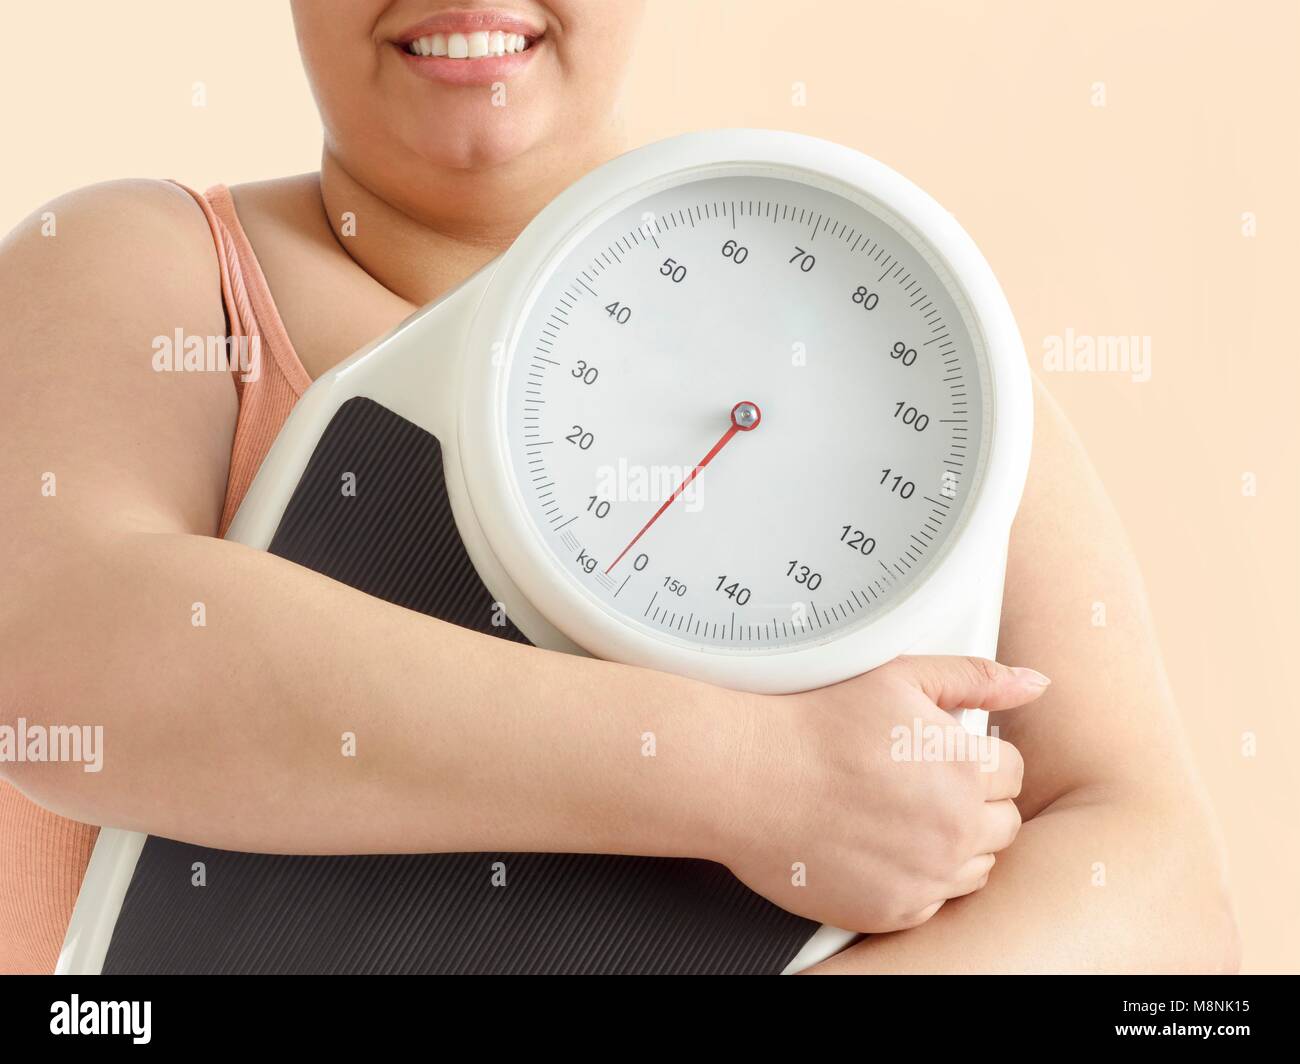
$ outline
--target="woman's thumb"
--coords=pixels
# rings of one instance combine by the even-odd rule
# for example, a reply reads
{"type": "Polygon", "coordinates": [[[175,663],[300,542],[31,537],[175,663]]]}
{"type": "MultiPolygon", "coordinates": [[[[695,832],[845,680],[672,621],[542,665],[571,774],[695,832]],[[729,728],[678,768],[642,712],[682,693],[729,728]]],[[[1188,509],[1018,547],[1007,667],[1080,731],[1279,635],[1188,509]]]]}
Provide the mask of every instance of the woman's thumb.
{"type": "Polygon", "coordinates": [[[993,711],[1013,708],[1030,702],[1039,697],[1051,682],[1047,677],[1029,668],[1007,666],[992,660],[977,657],[937,656],[901,656],[885,666],[916,686],[940,708],[947,710],[966,708],[980,708],[993,711]]]}

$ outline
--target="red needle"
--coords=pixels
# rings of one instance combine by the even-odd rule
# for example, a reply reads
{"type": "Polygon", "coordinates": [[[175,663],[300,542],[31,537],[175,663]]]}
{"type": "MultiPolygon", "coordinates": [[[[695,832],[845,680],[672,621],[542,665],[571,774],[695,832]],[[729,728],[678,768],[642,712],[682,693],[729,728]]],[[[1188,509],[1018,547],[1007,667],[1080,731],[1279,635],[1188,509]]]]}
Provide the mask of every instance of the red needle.
{"type": "Polygon", "coordinates": [[[761,412],[756,404],[749,402],[739,402],[731,409],[729,428],[703,458],[684,478],[681,483],[607,568],[604,573],[609,574],[612,570],[683,492],[703,468],[709,464],[738,431],[751,431],[761,422],[761,412]]]}

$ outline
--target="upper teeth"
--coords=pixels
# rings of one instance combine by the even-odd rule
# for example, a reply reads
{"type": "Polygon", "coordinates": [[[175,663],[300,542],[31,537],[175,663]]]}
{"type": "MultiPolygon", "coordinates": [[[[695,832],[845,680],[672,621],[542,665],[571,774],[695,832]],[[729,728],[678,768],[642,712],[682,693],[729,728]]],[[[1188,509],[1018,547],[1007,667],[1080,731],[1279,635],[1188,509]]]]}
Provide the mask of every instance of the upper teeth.
{"type": "Polygon", "coordinates": [[[411,40],[406,46],[406,50],[412,54],[424,56],[438,56],[456,59],[476,58],[516,53],[525,50],[528,41],[524,35],[499,31],[479,31],[469,33],[435,34],[411,40]]]}

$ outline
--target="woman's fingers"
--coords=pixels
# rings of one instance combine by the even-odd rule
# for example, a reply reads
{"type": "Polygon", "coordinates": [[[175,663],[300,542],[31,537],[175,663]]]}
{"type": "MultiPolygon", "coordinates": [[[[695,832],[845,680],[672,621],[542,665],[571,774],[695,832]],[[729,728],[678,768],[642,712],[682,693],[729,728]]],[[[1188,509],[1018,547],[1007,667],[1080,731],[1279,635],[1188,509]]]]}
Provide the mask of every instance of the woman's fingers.
{"type": "Polygon", "coordinates": [[[973,848],[980,853],[995,853],[1010,846],[1018,834],[1021,824],[1021,818],[1015,803],[1009,799],[986,802],[979,816],[979,823],[973,848]]]}
{"type": "Polygon", "coordinates": [[[979,708],[995,711],[1021,706],[1039,697],[1050,683],[1048,678],[1031,669],[1007,666],[985,658],[953,656],[902,656],[881,667],[909,681],[941,709],[979,708]]]}
{"type": "Polygon", "coordinates": [[[949,898],[955,898],[976,892],[985,886],[996,859],[994,853],[984,853],[971,858],[958,872],[950,889],[949,898]]]}
{"type": "Polygon", "coordinates": [[[934,902],[924,908],[897,921],[897,926],[892,927],[891,930],[908,930],[928,922],[939,910],[948,899],[944,898],[934,902]]]}
{"type": "Polygon", "coordinates": [[[1024,765],[1023,758],[1016,747],[1009,743],[992,737],[982,737],[979,767],[986,801],[996,801],[1015,798],[1019,795],[1023,783],[1024,765]]]}

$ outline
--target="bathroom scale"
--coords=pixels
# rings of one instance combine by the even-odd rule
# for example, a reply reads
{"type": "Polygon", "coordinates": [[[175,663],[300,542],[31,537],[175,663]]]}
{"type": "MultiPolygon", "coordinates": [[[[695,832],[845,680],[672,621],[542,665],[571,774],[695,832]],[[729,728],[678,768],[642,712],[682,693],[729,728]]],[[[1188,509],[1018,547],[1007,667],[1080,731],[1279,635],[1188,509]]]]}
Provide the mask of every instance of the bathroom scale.
{"type": "MultiPolygon", "coordinates": [[[[663,670],[755,693],[796,692],[839,682],[908,652],[995,656],[1007,543],[1029,463],[1032,417],[1030,377],[1015,320],[988,264],[955,219],[922,190],[881,163],[840,145],[792,133],[741,129],[690,133],[641,148],[603,165],[557,196],[498,259],[312,384],[291,412],[228,534],[385,599],[496,637],[663,670]]],[[[99,836],[60,958],[59,971],[87,973],[775,973],[798,971],[844,948],[856,936],[785,912],[746,888],[722,865],[694,859],[547,853],[320,856],[243,855],[107,828],[99,836]]],[[[957,714],[968,730],[983,731],[986,715],[976,708],[957,714]]]]}

